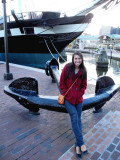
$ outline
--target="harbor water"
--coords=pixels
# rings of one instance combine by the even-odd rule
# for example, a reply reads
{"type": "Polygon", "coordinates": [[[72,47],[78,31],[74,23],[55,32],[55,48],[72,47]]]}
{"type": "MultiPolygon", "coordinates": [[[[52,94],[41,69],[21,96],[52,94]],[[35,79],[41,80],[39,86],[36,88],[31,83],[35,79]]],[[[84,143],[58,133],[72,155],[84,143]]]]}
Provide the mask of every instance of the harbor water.
{"type": "MultiPolygon", "coordinates": [[[[94,84],[96,83],[96,79],[100,76],[101,76],[105,75],[110,77],[114,80],[116,84],[119,84],[120,82],[120,62],[119,60],[109,59],[109,61],[108,68],[96,69],[96,60],[98,55],[95,54],[83,53],[84,61],[85,66],[86,66],[88,78],[88,83],[90,84],[94,84]]],[[[60,73],[61,71],[65,64],[66,64],[72,61],[72,54],[74,53],[69,52],[65,53],[67,54],[67,61],[65,62],[60,63],[60,73]]]]}

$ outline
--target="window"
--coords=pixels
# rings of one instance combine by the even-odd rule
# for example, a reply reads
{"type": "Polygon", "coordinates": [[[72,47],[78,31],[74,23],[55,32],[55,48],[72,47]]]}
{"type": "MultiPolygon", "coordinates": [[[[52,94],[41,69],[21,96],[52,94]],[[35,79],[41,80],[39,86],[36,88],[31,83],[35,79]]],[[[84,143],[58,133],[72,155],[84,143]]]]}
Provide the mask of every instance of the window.
{"type": "Polygon", "coordinates": [[[3,24],[0,24],[0,30],[3,30],[4,29],[3,24]]]}

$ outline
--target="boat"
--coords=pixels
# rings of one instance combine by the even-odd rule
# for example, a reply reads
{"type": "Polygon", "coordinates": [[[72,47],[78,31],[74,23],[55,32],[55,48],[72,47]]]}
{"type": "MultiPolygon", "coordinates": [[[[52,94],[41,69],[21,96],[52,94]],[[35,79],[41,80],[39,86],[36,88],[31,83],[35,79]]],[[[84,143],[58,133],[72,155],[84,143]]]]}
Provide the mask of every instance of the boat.
{"type": "MultiPolygon", "coordinates": [[[[7,16],[7,26],[8,44],[9,62],[12,63],[28,66],[40,68],[44,68],[45,66],[46,61],[54,57],[54,58],[58,58],[59,54],[64,50],[67,45],[83,33],[86,28],[91,21],[93,17],[93,14],[89,12],[103,4],[106,5],[103,7],[107,7],[111,2],[112,4],[111,0],[95,0],[93,1],[92,1],[90,6],[81,11],[77,14],[69,17],[65,15],[61,16],[60,12],[42,11],[44,12],[22,12],[18,14],[13,10],[11,11],[11,15],[7,16]]],[[[4,38],[4,34],[3,19],[1,16],[0,21],[0,61],[5,61],[4,38]]]]}
{"type": "MultiPolygon", "coordinates": [[[[56,57],[57,59],[58,55],[57,51],[58,52],[60,53],[69,43],[80,35],[85,29],[87,25],[90,21],[92,18],[92,14],[88,14],[87,16],[65,17],[60,18],[60,14],[56,12],[43,12],[42,15],[41,19],[37,19],[33,18],[32,17],[27,20],[21,20],[11,21],[7,24],[8,32],[8,37],[9,59],[10,63],[14,63],[26,65],[33,67],[44,68],[38,65],[44,64],[44,66],[47,60],[52,58],[52,56],[56,57]]],[[[4,53],[4,34],[0,34],[3,37],[0,37],[0,53],[4,53]]],[[[28,15],[31,14],[32,16],[32,13],[28,13],[28,15]]],[[[14,17],[16,17],[15,13],[14,15],[13,13],[14,17]]],[[[2,29],[0,32],[2,33],[3,31],[2,29]]],[[[5,54],[0,54],[3,55],[5,54]]]]}

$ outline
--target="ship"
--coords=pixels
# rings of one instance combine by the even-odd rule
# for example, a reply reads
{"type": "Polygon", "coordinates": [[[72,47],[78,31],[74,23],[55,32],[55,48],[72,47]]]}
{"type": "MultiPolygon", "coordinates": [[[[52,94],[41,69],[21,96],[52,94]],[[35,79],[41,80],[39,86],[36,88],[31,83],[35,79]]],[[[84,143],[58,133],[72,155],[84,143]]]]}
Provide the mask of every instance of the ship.
{"type": "MultiPolygon", "coordinates": [[[[8,42],[8,46],[9,62],[12,63],[28,66],[39,68],[45,68],[45,64],[49,59],[54,58],[53,57],[57,59],[60,54],[68,45],[70,43],[84,32],[88,25],[91,21],[93,17],[92,10],[104,4],[103,8],[108,6],[113,1],[109,0],[93,0],[91,5],[73,16],[66,16],[65,14],[61,16],[60,12],[47,11],[39,12],[22,12],[17,14],[14,10],[11,11],[11,15],[7,16],[7,28],[8,42]]],[[[3,18],[1,16],[0,21],[0,61],[5,61],[4,32],[3,18]]]]}

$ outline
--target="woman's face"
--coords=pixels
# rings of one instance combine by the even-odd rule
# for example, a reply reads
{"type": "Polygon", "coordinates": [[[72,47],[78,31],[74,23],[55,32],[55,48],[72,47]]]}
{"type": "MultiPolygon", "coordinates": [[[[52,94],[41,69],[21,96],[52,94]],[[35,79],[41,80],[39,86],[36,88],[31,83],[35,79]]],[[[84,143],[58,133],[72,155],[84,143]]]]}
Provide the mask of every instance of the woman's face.
{"type": "Polygon", "coordinates": [[[78,68],[82,62],[82,58],[78,55],[74,55],[74,63],[76,68],[78,68]]]}

